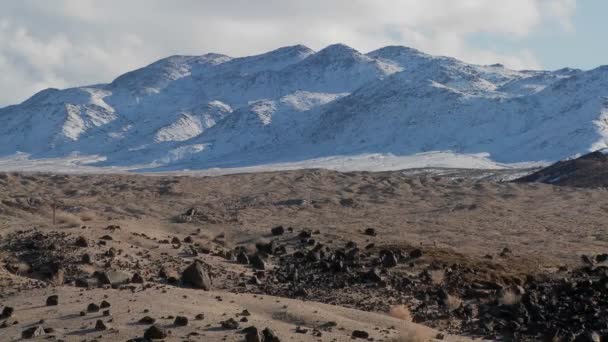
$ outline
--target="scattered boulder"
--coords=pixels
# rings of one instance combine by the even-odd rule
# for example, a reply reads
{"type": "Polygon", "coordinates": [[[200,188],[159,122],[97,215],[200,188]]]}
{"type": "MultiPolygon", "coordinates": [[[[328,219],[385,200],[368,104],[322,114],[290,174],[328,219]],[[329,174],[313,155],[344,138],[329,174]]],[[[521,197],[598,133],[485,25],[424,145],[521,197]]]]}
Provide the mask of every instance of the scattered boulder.
{"type": "Polygon", "coordinates": [[[364,232],[365,235],[372,236],[376,236],[377,234],[375,229],[373,228],[366,228],[364,232]]]}
{"type": "Polygon", "coordinates": [[[91,312],[91,313],[95,312],[99,312],[100,308],[99,305],[98,305],[94,303],[90,303],[87,307],[87,312],[91,312]]]}
{"type": "Polygon", "coordinates": [[[99,274],[99,280],[101,284],[109,285],[115,288],[121,285],[128,284],[131,279],[131,274],[125,271],[119,270],[109,270],[111,271],[106,271],[99,274]]]}
{"type": "Polygon", "coordinates": [[[145,316],[138,321],[141,324],[147,324],[145,325],[154,324],[156,321],[156,319],[149,316],[145,316]]]}
{"type": "Polygon", "coordinates": [[[228,320],[223,321],[220,323],[223,328],[226,329],[231,330],[235,330],[239,328],[239,323],[235,320],[233,318],[229,318],[228,320]]]}
{"type": "Polygon", "coordinates": [[[46,306],[57,306],[58,304],[58,295],[52,295],[48,297],[46,301],[46,306]]]}
{"type": "Polygon", "coordinates": [[[144,282],[144,280],[142,276],[138,273],[134,273],[131,279],[131,283],[139,284],[143,284],[144,282]]]}
{"type": "Polygon", "coordinates": [[[100,280],[96,277],[87,277],[83,278],[80,278],[75,281],[75,285],[78,287],[90,288],[97,287],[100,285],[100,280]]]}
{"type": "Polygon", "coordinates": [[[111,304],[105,300],[103,300],[100,304],[100,308],[107,308],[111,307],[111,304]]]}
{"type": "Polygon", "coordinates": [[[178,272],[174,269],[170,267],[163,267],[159,273],[159,277],[166,279],[168,283],[172,284],[176,284],[180,281],[180,276],[178,272]]]}
{"type": "Polygon", "coordinates": [[[423,255],[422,250],[418,249],[414,249],[414,250],[410,252],[409,256],[411,257],[409,258],[419,258],[423,255]]]}
{"type": "Polygon", "coordinates": [[[367,339],[369,338],[369,333],[365,331],[359,330],[354,330],[352,333],[352,338],[367,339]]]}
{"type": "Polygon", "coordinates": [[[0,314],[0,319],[3,319],[10,318],[14,312],[14,309],[11,307],[7,306],[3,308],[2,314],[0,314]]]}
{"type": "Polygon", "coordinates": [[[188,324],[188,318],[184,316],[176,316],[174,322],[175,325],[178,326],[187,326],[188,324]]]}
{"type": "Polygon", "coordinates": [[[262,342],[263,338],[260,334],[256,326],[251,326],[246,328],[241,331],[245,336],[245,342],[262,342]]]}
{"type": "Polygon", "coordinates": [[[45,335],[45,332],[42,326],[38,325],[37,325],[26,329],[22,331],[21,337],[24,339],[30,339],[41,336],[45,335]]]}
{"type": "Polygon", "coordinates": [[[278,226],[271,229],[271,234],[275,236],[283,235],[285,231],[284,227],[282,226],[278,226]]]}
{"type": "Polygon", "coordinates": [[[150,340],[155,339],[163,339],[167,337],[167,333],[166,330],[161,327],[157,325],[152,325],[145,331],[144,335],[144,339],[150,340]]]}
{"type": "Polygon", "coordinates": [[[237,254],[237,256],[236,261],[240,264],[242,264],[246,265],[250,263],[249,258],[245,252],[241,251],[241,252],[237,254]]]}
{"type": "Polygon", "coordinates": [[[182,280],[184,284],[189,285],[195,288],[202,289],[206,291],[210,291],[212,284],[211,279],[206,271],[203,266],[201,262],[195,260],[191,265],[186,268],[182,273],[182,280]]]}
{"type": "Polygon", "coordinates": [[[101,320],[97,320],[95,326],[95,330],[98,331],[102,331],[107,330],[107,327],[105,323],[101,320]]]}
{"type": "Polygon", "coordinates": [[[277,336],[273,330],[267,327],[262,331],[263,339],[264,342],[281,342],[280,338],[277,336]]]}
{"type": "Polygon", "coordinates": [[[86,253],[87,254],[83,254],[81,258],[81,262],[84,264],[90,264],[92,263],[92,259],[90,254],[86,253]]]}
{"type": "Polygon", "coordinates": [[[75,240],[74,245],[78,247],[89,247],[87,239],[84,236],[80,236],[75,240]]]}
{"type": "Polygon", "coordinates": [[[261,256],[256,254],[257,255],[252,256],[249,261],[253,268],[259,270],[265,270],[266,268],[265,262],[262,258],[261,256]]]}

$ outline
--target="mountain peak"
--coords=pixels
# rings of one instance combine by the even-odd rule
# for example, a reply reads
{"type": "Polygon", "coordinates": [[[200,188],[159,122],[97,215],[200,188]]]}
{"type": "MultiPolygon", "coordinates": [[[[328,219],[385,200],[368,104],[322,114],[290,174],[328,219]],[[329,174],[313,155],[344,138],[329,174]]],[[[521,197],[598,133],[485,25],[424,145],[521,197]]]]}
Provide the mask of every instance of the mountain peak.
{"type": "Polygon", "coordinates": [[[320,55],[341,56],[343,56],[361,55],[361,53],[353,48],[341,43],[336,43],[338,44],[333,44],[328,46],[321,50],[316,54],[320,55]]]}

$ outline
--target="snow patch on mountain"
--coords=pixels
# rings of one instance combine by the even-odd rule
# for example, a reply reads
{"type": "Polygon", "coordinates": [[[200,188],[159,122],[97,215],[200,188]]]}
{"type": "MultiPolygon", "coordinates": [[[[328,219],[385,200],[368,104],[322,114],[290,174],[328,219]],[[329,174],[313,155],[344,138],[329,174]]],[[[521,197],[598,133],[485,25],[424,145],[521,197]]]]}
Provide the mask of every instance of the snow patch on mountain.
{"type": "Polygon", "coordinates": [[[366,156],[361,164],[373,169],[369,163],[380,162],[380,155],[402,159],[415,155],[415,160],[395,165],[442,165],[438,158],[450,160],[446,165],[477,165],[483,167],[532,161],[550,161],[608,146],[608,66],[590,70],[564,69],[553,71],[531,70],[511,70],[501,65],[473,65],[449,57],[433,56],[407,47],[389,46],[364,54],[343,44],[335,44],[316,52],[302,45],[289,46],[253,56],[236,58],[214,53],[197,56],[172,56],[120,76],[110,83],[62,90],[50,89],[38,93],[20,104],[0,109],[0,157],[26,153],[29,159],[57,159],[91,155],[98,165],[128,168],[136,164],[165,170],[248,167],[261,164],[286,165],[330,165],[333,157],[345,160],[366,156]],[[424,161],[432,150],[432,162],[424,161]]]}

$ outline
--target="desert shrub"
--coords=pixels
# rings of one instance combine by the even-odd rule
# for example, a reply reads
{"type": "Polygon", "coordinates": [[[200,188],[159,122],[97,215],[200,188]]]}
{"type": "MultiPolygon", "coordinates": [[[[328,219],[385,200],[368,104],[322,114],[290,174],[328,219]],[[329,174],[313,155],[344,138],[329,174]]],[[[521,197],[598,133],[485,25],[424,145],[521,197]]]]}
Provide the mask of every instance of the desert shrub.
{"type": "Polygon", "coordinates": [[[437,285],[442,285],[445,279],[445,271],[443,270],[432,270],[430,271],[429,272],[429,276],[432,283],[432,284],[437,285]]]}
{"type": "Polygon", "coordinates": [[[96,219],[96,216],[94,212],[90,211],[85,211],[79,214],[81,222],[87,222],[92,221],[96,219]]]}
{"type": "Polygon", "coordinates": [[[389,311],[389,315],[395,318],[410,322],[412,321],[412,317],[410,311],[407,306],[403,305],[394,305],[396,306],[391,307],[389,311]]]}
{"type": "Polygon", "coordinates": [[[79,217],[76,216],[72,214],[66,213],[57,213],[56,216],[56,224],[71,227],[76,227],[80,226],[82,222],[79,217]]]}
{"type": "Polygon", "coordinates": [[[500,293],[499,302],[503,305],[513,305],[518,304],[521,300],[521,296],[514,290],[510,288],[509,288],[502,290],[500,293]]]}

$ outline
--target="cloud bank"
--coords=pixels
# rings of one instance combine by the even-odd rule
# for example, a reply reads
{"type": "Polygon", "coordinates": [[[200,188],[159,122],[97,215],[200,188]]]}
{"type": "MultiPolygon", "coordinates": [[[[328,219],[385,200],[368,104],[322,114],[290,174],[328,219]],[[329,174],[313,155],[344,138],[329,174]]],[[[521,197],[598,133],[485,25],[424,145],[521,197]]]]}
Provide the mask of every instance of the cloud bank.
{"type": "Polygon", "coordinates": [[[3,3],[0,13],[0,107],[22,101],[37,91],[49,87],[59,88],[110,81],[120,74],[173,54],[200,54],[215,52],[236,56],[255,54],[287,45],[303,44],[316,50],[339,41],[365,52],[387,45],[407,45],[432,54],[449,55],[472,63],[487,64],[499,62],[514,68],[537,68],[542,67],[532,51],[523,49],[502,54],[491,48],[478,47],[470,38],[478,33],[503,39],[522,39],[533,34],[545,25],[556,24],[564,30],[573,30],[571,19],[576,7],[575,0],[514,0],[504,1],[482,0],[309,0],[305,1],[295,0],[179,0],[173,1],[151,0],[61,0],[49,1],[22,0],[3,3]]]}

